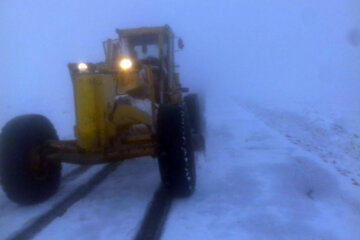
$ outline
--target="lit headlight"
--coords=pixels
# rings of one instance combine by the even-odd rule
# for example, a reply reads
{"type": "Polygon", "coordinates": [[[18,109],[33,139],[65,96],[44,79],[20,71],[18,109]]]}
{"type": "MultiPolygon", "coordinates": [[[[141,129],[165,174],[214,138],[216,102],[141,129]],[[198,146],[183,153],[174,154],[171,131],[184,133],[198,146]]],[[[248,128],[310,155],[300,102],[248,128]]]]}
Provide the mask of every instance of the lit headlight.
{"type": "Polygon", "coordinates": [[[77,69],[81,72],[85,72],[84,71],[88,70],[88,65],[85,63],[79,63],[77,67],[79,68],[77,69]]]}
{"type": "Polygon", "coordinates": [[[130,59],[126,58],[125,58],[121,60],[120,63],[120,67],[124,70],[126,70],[132,67],[132,61],[130,59]]]}

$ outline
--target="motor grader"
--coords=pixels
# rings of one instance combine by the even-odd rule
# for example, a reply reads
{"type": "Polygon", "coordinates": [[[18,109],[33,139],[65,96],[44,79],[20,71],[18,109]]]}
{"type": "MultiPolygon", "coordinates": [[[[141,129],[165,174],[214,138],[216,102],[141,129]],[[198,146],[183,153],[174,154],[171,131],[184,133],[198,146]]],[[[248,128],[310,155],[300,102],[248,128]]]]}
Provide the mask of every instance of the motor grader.
{"type": "MultiPolygon", "coordinates": [[[[174,59],[175,47],[175,35],[168,25],[160,27],[148,27],[120,30],[116,30],[118,38],[106,40],[103,44],[106,58],[104,62],[96,63],[81,62],[68,64],[73,87],[76,118],[74,130],[75,140],[59,140],[56,131],[51,123],[46,117],[39,115],[22,115],[11,120],[3,127],[0,138],[0,173],[2,187],[9,198],[15,202],[26,205],[43,202],[54,194],[60,185],[62,162],[76,164],[102,164],[148,156],[157,157],[162,183],[174,197],[189,197],[195,189],[195,166],[194,151],[203,149],[204,141],[202,130],[200,105],[196,94],[183,94],[189,90],[181,86],[174,59]],[[141,109],[136,102],[143,101],[148,103],[148,109],[141,109]]],[[[178,49],[183,47],[182,39],[178,39],[178,49]]]]}

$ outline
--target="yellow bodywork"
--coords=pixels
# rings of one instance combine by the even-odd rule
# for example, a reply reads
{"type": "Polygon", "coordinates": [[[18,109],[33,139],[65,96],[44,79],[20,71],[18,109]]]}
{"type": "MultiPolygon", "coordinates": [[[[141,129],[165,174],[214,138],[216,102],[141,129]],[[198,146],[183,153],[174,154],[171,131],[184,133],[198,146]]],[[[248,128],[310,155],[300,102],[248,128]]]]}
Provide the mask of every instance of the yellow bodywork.
{"type": "MultiPolygon", "coordinates": [[[[136,108],[129,105],[120,105],[116,104],[116,97],[119,93],[123,93],[130,89],[123,90],[118,87],[124,84],[119,84],[119,79],[110,74],[81,74],[73,80],[76,111],[76,119],[75,134],[77,138],[77,144],[80,149],[87,152],[97,152],[102,151],[108,147],[115,139],[118,133],[127,129],[135,124],[145,124],[150,130],[151,126],[151,117],[146,113],[136,108]]],[[[132,75],[129,79],[134,78],[132,75]]]]}
{"type": "Polygon", "coordinates": [[[124,130],[129,129],[132,125],[141,123],[146,125],[146,126],[150,128],[151,126],[151,119],[149,115],[147,113],[140,110],[131,106],[117,106],[112,116],[112,120],[115,124],[116,122],[117,130],[124,130]]]}

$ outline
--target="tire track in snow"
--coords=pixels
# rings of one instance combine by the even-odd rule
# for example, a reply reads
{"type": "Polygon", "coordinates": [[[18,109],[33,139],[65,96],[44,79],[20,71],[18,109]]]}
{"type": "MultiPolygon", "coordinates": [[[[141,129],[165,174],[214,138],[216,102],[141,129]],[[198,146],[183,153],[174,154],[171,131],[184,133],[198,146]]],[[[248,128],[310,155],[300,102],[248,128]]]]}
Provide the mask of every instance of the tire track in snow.
{"type": "Polygon", "coordinates": [[[135,237],[134,240],[156,240],[160,239],[165,222],[171,207],[172,201],[173,200],[169,193],[168,193],[161,185],[154,194],[153,198],[150,203],[148,207],[141,225],[140,228],[135,237]]]}
{"type": "Polygon", "coordinates": [[[64,182],[72,181],[74,180],[81,175],[91,168],[93,166],[80,166],[76,168],[71,171],[64,176],[62,180],[64,182]]]}
{"type": "MultiPolygon", "coordinates": [[[[83,198],[89,193],[98,185],[104,181],[110,174],[116,170],[120,163],[114,163],[108,165],[104,167],[92,177],[87,183],[82,185],[77,188],[69,195],[64,199],[58,203],[51,209],[45,213],[37,217],[27,226],[23,229],[19,231],[12,236],[7,239],[11,240],[19,240],[32,239],[38,233],[52,222],[55,218],[60,217],[73,205],[77,202],[83,198]]],[[[74,176],[76,172],[78,174],[83,172],[88,169],[79,167],[75,169],[65,176],[74,176]]]]}

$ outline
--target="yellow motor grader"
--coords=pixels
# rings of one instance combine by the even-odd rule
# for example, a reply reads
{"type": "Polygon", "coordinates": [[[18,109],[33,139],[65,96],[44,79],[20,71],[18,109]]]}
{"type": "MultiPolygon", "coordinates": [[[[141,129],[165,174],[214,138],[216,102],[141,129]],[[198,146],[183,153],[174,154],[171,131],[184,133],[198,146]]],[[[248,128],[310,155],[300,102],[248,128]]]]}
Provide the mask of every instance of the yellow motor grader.
{"type": "MultiPolygon", "coordinates": [[[[157,157],[162,183],[176,198],[190,196],[195,188],[195,168],[194,151],[203,150],[204,142],[199,101],[196,94],[182,95],[189,90],[181,86],[174,59],[175,46],[175,35],[168,25],[160,27],[151,27],[117,30],[118,38],[106,40],[103,44],[107,60],[99,63],[72,63],[68,65],[73,85],[75,107],[76,111],[75,140],[60,141],[51,122],[46,117],[39,115],[22,115],[11,120],[3,128],[0,137],[0,176],[3,189],[11,200],[26,205],[39,203],[51,197],[59,187],[61,178],[61,162],[80,164],[95,164],[108,163],[146,156],[157,157]],[[147,102],[148,109],[140,108],[138,102],[147,102]]],[[[177,43],[179,48],[184,47],[180,38],[177,43]]]]}

